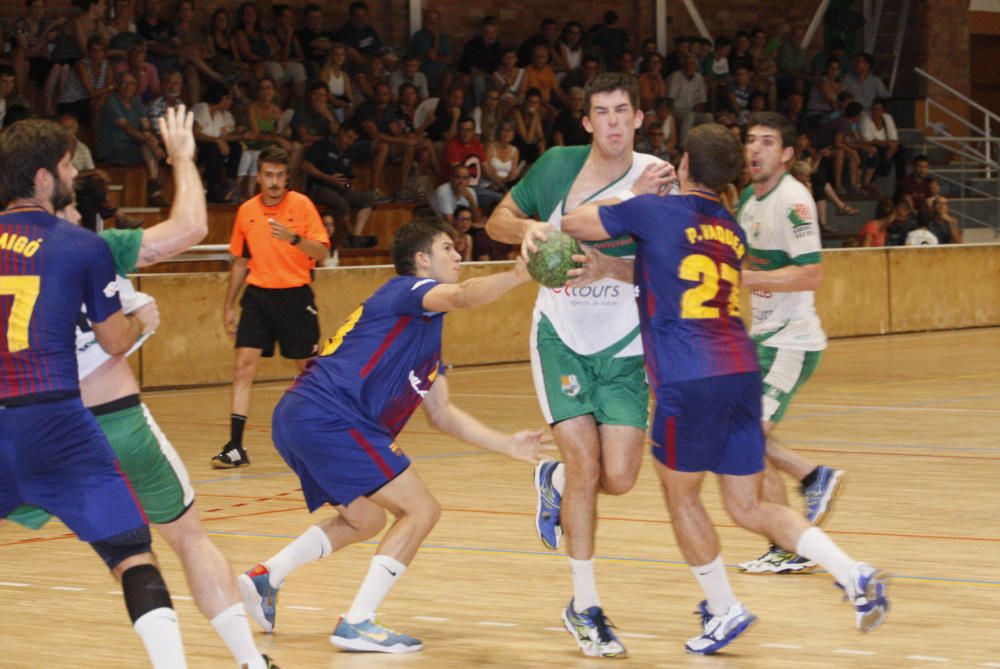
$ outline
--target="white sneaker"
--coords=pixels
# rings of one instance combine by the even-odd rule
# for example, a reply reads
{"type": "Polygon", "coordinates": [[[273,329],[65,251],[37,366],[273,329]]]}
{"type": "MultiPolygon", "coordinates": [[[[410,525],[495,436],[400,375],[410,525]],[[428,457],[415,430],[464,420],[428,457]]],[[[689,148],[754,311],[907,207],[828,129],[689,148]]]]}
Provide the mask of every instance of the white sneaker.
{"type": "Polygon", "coordinates": [[[740,602],[733,603],[723,615],[713,615],[708,611],[707,602],[703,600],[700,604],[695,614],[701,617],[704,630],[702,634],[692,638],[686,642],[685,649],[690,653],[706,655],[714,654],[733,641],[758,619],[740,602]]]}
{"type": "Polygon", "coordinates": [[[856,624],[857,629],[862,632],[868,632],[880,626],[888,615],[889,607],[887,592],[890,577],[887,573],[877,569],[868,564],[859,562],[851,568],[849,583],[845,586],[837,583],[845,592],[847,598],[855,608],[856,624]]]}

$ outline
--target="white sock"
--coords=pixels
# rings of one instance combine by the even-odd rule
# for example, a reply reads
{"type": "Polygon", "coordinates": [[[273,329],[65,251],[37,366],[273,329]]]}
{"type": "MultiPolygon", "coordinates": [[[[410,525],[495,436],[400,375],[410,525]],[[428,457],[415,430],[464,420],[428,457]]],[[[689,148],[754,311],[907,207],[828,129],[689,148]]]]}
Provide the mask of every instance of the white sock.
{"type": "Polygon", "coordinates": [[[596,587],[593,560],[578,560],[569,558],[574,594],[573,608],[577,612],[581,612],[593,606],[600,606],[600,602],[596,587]]]}
{"type": "Polygon", "coordinates": [[[151,661],[153,669],[186,669],[187,666],[176,612],[172,608],[161,607],[152,610],[139,617],[133,625],[136,632],[142,640],[151,661]]]}
{"type": "Polygon", "coordinates": [[[723,615],[737,600],[733,592],[720,554],[710,563],[700,566],[691,566],[692,571],[698,583],[705,595],[709,612],[713,615],[723,615]]]}
{"type": "Polygon", "coordinates": [[[850,581],[849,573],[851,569],[857,562],[851,558],[843,551],[818,527],[809,527],[800,537],[797,543],[796,552],[800,555],[818,563],[832,575],[838,583],[846,587],[850,581]]]}
{"type": "Polygon", "coordinates": [[[396,559],[383,555],[376,555],[371,561],[369,570],[346,616],[346,621],[351,624],[356,624],[370,617],[376,612],[389,591],[408,568],[396,559]]]}
{"type": "Polygon", "coordinates": [[[287,576],[296,569],[311,562],[324,558],[332,553],[332,547],[325,533],[317,526],[312,526],[299,537],[289,544],[276,555],[264,562],[270,573],[269,580],[272,587],[280,588],[287,576]]]}
{"type": "Polygon", "coordinates": [[[565,474],[566,468],[564,463],[560,462],[553,471],[552,480],[553,487],[562,495],[565,488],[566,476],[565,474]]]}
{"type": "Polygon", "coordinates": [[[237,666],[247,669],[267,669],[264,661],[255,644],[253,636],[248,623],[248,617],[242,604],[235,604],[217,615],[211,620],[211,624],[227,646],[236,661],[237,666]]]}

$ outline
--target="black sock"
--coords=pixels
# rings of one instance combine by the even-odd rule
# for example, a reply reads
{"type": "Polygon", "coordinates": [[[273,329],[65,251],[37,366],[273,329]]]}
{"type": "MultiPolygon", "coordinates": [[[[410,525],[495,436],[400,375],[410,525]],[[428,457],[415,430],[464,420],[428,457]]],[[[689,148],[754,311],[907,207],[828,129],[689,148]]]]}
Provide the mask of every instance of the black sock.
{"type": "Polygon", "coordinates": [[[147,613],[158,608],[172,608],[172,602],[166,585],[157,567],[149,564],[142,564],[130,568],[122,574],[122,589],[130,618],[133,623],[147,613]]]}
{"type": "Polygon", "coordinates": [[[805,477],[801,480],[802,489],[804,490],[810,487],[817,480],[819,473],[819,467],[816,467],[805,477]]]}
{"type": "Polygon", "coordinates": [[[231,434],[230,445],[242,448],[243,446],[243,432],[246,424],[247,418],[246,416],[237,414],[231,414],[231,434]]]}

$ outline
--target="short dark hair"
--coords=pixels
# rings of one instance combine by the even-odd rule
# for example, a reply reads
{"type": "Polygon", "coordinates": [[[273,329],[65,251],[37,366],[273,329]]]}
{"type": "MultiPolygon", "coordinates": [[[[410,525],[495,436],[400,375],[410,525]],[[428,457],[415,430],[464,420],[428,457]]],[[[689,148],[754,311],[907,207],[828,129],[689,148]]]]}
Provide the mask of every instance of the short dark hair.
{"type": "Polygon", "coordinates": [[[695,127],[690,131],[686,142],[689,172],[692,181],[708,188],[717,193],[722,191],[725,187],[739,176],[744,164],[744,149],[729,129],[717,123],[707,123],[695,127]]]}
{"type": "Polygon", "coordinates": [[[913,158],[913,164],[920,162],[930,162],[929,157],[925,154],[919,154],[913,158]]]}
{"type": "Polygon", "coordinates": [[[210,105],[218,104],[220,102],[227,96],[231,94],[229,88],[223,82],[214,82],[209,85],[202,95],[202,101],[210,105]]]}
{"type": "Polygon", "coordinates": [[[874,68],[875,60],[873,55],[865,52],[857,53],[855,58],[859,58],[863,60],[868,64],[870,68],[874,68]]]}
{"type": "Polygon", "coordinates": [[[616,23],[619,19],[618,15],[614,10],[609,10],[604,13],[603,18],[603,22],[607,25],[612,25],[616,23]]]}
{"type": "Polygon", "coordinates": [[[7,76],[14,77],[15,73],[14,69],[10,66],[6,65],[0,65],[0,77],[7,76]]]}
{"type": "Polygon", "coordinates": [[[304,6],[303,11],[304,14],[307,14],[318,11],[322,12],[322,8],[319,4],[315,3],[309,3],[304,6]]]}
{"type": "Polygon", "coordinates": [[[875,97],[872,102],[872,106],[877,104],[882,106],[884,110],[888,108],[888,104],[889,102],[887,98],[879,97],[875,97]]]}
{"type": "Polygon", "coordinates": [[[265,163],[288,166],[289,160],[287,152],[279,146],[275,145],[271,145],[261,150],[258,159],[259,164],[263,165],[265,163]]]}
{"type": "Polygon", "coordinates": [[[417,252],[429,253],[436,237],[441,234],[447,234],[454,239],[453,233],[446,231],[441,225],[421,219],[416,219],[400,227],[393,237],[391,248],[391,256],[393,264],[398,275],[413,275],[416,270],[415,256],[417,252]]]}
{"type": "Polygon", "coordinates": [[[852,119],[858,116],[862,113],[863,109],[863,105],[856,101],[852,101],[846,105],[844,112],[844,117],[848,119],[852,119]]]}
{"type": "Polygon", "coordinates": [[[0,134],[0,201],[7,203],[14,199],[29,198],[35,196],[35,176],[39,169],[47,169],[56,179],[59,162],[75,147],[75,141],[69,131],[52,120],[26,119],[12,124],[0,134]]]}
{"type": "Polygon", "coordinates": [[[596,75],[585,87],[585,103],[584,114],[589,115],[592,95],[603,93],[611,93],[619,90],[627,93],[633,109],[639,110],[639,90],[637,78],[633,74],[622,72],[608,72],[596,75]]]}
{"type": "Polygon", "coordinates": [[[349,5],[349,14],[353,14],[355,10],[361,9],[368,10],[368,5],[364,1],[360,0],[356,0],[349,5]]]}
{"type": "Polygon", "coordinates": [[[318,80],[313,80],[307,87],[307,97],[311,95],[314,91],[321,89],[328,92],[328,87],[326,83],[318,80]]]}
{"type": "Polygon", "coordinates": [[[782,148],[794,147],[797,136],[797,132],[794,124],[786,116],[773,112],[758,112],[751,115],[750,123],[748,127],[760,126],[776,130],[778,130],[782,141],[782,148]]]}

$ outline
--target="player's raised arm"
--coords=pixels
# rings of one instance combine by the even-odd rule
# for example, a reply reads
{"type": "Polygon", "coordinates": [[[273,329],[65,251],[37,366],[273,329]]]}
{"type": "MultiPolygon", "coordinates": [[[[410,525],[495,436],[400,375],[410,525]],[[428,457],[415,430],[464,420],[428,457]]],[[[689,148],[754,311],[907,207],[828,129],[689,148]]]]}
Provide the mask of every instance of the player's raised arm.
{"type": "Polygon", "coordinates": [[[823,278],[823,271],[822,264],[818,262],[813,264],[799,265],[791,265],[777,269],[764,271],[747,269],[743,270],[741,279],[743,286],[748,288],[778,292],[816,291],[820,286],[823,278]]]}
{"type": "Polygon", "coordinates": [[[486,223],[487,234],[493,239],[502,243],[517,244],[521,242],[532,225],[540,223],[520,209],[509,191],[497,205],[486,223]]]}
{"type": "Polygon", "coordinates": [[[427,311],[438,312],[445,312],[463,309],[474,309],[488,304],[498,299],[511,290],[530,280],[530,276],[522,259],[518,259],[513,269],[506,272],[483,277],[478,277],[455,284],[441,284],[431,289],[423,298],[423,306],[427,311]]]}
{"type": "Polygon", "coordinates": [[[534,463],[546,458],[548,453],[554,450],[552,444],[542,444],[543,430],[526,430],[511,434],[503,433],[484,424],[474,417],[454,405],[450,402],[447,379],[443,376],[439,376],[431,387],[422,405],[429,422],[436,429],[465,442],[493,452],[501,453],[515,459],[534,463]]]}
{"type": "Polygon", "coordinates": [[[186,250],[203,239],[208,232],[206,202],[202,182],[195,163],[195,143],[193,131],[193,114],[180,105],[176,108],[168,108],[164,117],[159,118],[160,132],[173,170],[174,194],[169,218],[162,222],[144,231],[136,266],[141,267],[149,266],[186,250]]]}

